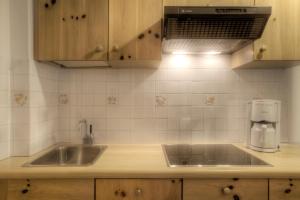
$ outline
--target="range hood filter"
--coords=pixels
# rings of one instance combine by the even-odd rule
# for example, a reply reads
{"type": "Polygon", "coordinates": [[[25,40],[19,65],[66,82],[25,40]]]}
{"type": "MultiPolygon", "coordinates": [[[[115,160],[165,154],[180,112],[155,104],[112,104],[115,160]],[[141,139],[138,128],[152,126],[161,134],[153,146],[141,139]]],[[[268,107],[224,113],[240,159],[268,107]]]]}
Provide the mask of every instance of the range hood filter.
{"type": "Polygon", "coordinates": [[[164,52],[173,52],[176,46],[180,50],[187,50],[192,52],[215,51],[219,51],[223,53],[233,53],[254,40],[260,38],[271,13],[271,7],[165,7],[164,32],[164,52]]]}
{"type": "Polygon", "coordinates": [[[218,52],[224,54],[230,54],[238,50],[243,46],[245,46],[251,43],[251,41],[246,39],[242,40],[236,39],[173,39],[171,40],[164,40],[163,47],[164,54],[165,53],[170,53],[183,52],[188,54],[192,54],[212,52],[218,52]]]}

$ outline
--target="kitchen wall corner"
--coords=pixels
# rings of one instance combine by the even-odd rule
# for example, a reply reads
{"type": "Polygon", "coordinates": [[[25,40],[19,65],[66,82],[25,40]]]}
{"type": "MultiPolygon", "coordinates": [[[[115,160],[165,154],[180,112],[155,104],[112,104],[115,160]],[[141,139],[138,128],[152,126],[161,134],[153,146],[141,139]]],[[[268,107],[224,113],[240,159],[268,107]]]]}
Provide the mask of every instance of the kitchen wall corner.
{"type": "Polygon", "coordinates": [[[0,88],[0,160],[5,158],[10,155],[10,101],[10,28],[9,5],[9,0],[4,0],[0,2],[0,25],[1,29],[0,34],[0,88]]]}
{"type": "Polygon", "coordinates": [[[286,72],[286,78],[288,106],[288,119],[287,128],[289,135],[289,142],[292,143],[300,143],[300,131],[299,133],[300,127],[299,123],[300,121],[300,92],[299,94],[300,88],[300,66],[295,66],[297,67],[292,67],[287,69],[286,72]]]}
{"type": "Polygon", "coordinates": [[[27,1],[9,0],[10,12],[10,37],[11,73],[10,77],[11,87],[11,156],[26,156],[31,155],[55,143],[55,137],[57,130],[57,99],[58,67],[47,64],[34,61],[33,56],[33,0],[27,1]]]}

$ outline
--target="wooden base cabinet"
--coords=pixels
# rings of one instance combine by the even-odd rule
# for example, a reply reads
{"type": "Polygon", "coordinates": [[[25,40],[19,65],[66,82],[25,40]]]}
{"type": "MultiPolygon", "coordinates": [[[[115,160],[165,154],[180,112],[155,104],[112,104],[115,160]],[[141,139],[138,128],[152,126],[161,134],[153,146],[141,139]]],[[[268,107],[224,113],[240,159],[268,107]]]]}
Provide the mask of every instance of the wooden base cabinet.
{"type": "Polygon", "coordinates": [[[94,179],[57,179],[59,180],[53,179],[36,179],[32,180],[26,179],[28,180],[9,180],[4,183],[7,188],[7,192],[2,197],[0,189],[0,200],[94,200],[94,179]]]}
{"type": "Polygon", "coordinates": [[[199,180],[195,179],[190,179],[188,180],[184,180],[183,189],[183,200],[268,200],[268,180],[266,179],[222,179],[203,179],[199,180]]]}
{"type": "Polygon", "coordinates": [[[7,194],[7,185],[8,181],[6,180],[0,180],[0,200],[6,200],[7,194]]]}
{"type": "Polygon", "coordinates": [[[270,182],[270,200],[299,200],[300,198],[300,180],[288,179],[271,179],[270,182]]]}
{"type": "Polygon", "coordinates": [[[181,180],[161,179],[96,179],[96,200],[119,200],[123,199],[130,200],[181,200],[181,180]]]}

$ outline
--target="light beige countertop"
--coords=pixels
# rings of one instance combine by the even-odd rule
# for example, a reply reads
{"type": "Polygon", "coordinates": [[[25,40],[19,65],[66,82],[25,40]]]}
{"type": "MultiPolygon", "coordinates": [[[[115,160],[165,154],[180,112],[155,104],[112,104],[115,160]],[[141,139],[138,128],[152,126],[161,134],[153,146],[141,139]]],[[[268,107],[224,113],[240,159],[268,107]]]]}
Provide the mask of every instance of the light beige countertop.
{"type": "Polygon", "coordinates": [[[40,153],[32,157],[13,157],[0,161],[0,179],[12,178],[300,178],[300,145],[289,145],[285,144],[281,146],[281,151],[276,153],[261,153],[246,149],[244,145],[237,144],[236,146],[267,162],[274,167],[198,167],[187,167],[169,168],[166,163],[161,145],[110,145],[98,160],[93,165],[84,167],[21,167],[24,163],[40,155],[40,153]]]}

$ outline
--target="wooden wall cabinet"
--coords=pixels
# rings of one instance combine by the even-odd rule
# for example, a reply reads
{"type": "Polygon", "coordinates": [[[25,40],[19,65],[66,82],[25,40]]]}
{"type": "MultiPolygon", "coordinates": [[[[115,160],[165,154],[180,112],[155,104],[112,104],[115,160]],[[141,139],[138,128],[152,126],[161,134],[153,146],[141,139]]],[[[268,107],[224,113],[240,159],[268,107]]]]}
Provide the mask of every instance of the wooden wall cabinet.
{"type": "Polygon", "coordinates": [[[35,59],[41,61],[52,61],[60,63],[68,61],[144,61],[161,60],[162,28],[162,22],[163,4],[162,0],[64,0],[54,1],[44,0],[35,0],[35,59]]]}
{"type": "Polygon", "coordinates": [[[138,60],[142,61],[151,60],[161,60],[162,28],[162,17],[163,9],[162,0],[109,0],[109,53],[109,57],[110,61],[122,61],[126,60],[133,61],[138,60]]]}
{"type": "Polygon", "coordinates": [[[199,180],[195,179],[188,179],[184,180],[183,189],[183,199],[186,200],[255,200],[268,200],[268,179],[237,179],[236,180],[232,179],[203,179],[199,180]]]}
{"type": "Polygon", "coordinates": [[[61,0],[57,1],[39,0],[35,0],[35,59],[40,61],[83,60],[107,60],[108,52],[108,0],[61,0]]]}
{"type": "Polygon", "coordinates": [[[0,200],[64,200],[68,199],[77,200],[94,200],[94,179],[57,179],[59,180],[53,179],[36,179],[32,180],[10,180],[6,181],[6,185],[8,189],[5,195],[1,196],[1,189],[0,192],[0,200]]]}
{"type": "Polygon", "coordinates": [[[272,0],[255,0],[255,6],[272,6],[272,14],[261,38],[257,40],[252,44],[233,54],[232,60],[232,64],[233,68],[243,67],[268,66],[272,67],[276,66],[283,67],[291,66],[299,63],[300,59],[300,29],[298,25],[300,18],[300,1],[288,0],[284,1],[272,0]]]}
{"type": "Polygon", "coordinates": [[[131,200],[181,200],[181,180],[159,179],[96,179],[96,200],[120,200],[122,199],[131,200]]]}
{"type": "Polygon", "coordinates": [[[270,196],[269,200],[299,200],[300,198],[300,180],[288,179],[270,179],[270,196]]]}
{"type": "Polygon", "coordinates": [[[44,0],[35,0],[34,3],[34,56],[36,60],[45,61],[57,60],[61,59],[61,54],[62,50],[61,45],[62,20],[62,5],[61,1],[57,2],[55,6],[51,6],[48,1],[44,0]]]}
{"type": "Polygon", "coordinates": [[[167,6],[253,6],[254,4],[254,0],[164,0],[164,5],[167,6]]]}
{"type": "Polygon", "coordinates": [[[290,0],[281,1],[275,0],[256,0],[255,3],[256,6],[272,6],[272,15],[265,30],[262,38],[254,42],[254,53],[258,59],[265,60],[300,60],[300,29],[299,25],[300,17],[300,1],[290,0]]]}

